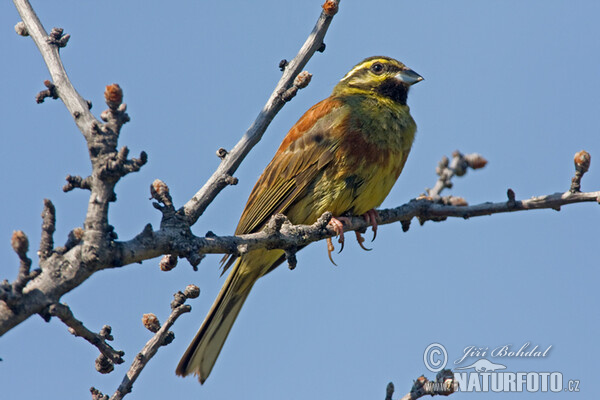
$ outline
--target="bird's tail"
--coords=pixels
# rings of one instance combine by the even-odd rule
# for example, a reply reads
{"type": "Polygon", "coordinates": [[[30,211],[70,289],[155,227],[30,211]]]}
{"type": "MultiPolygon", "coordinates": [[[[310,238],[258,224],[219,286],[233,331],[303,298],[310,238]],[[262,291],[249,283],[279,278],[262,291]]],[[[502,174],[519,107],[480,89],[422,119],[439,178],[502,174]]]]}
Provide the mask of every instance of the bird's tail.
{"type": "Polygon", "coordinates": [[[195,337],[181,359],[176,369],[176,374],[180,376],[186,376],[192,373],[198,376],[200,383],[204,383],[211,371],[214,365],[237,316],[240,311],[256,280],[242,272],[243,258],[238,259],[195,337]]]}

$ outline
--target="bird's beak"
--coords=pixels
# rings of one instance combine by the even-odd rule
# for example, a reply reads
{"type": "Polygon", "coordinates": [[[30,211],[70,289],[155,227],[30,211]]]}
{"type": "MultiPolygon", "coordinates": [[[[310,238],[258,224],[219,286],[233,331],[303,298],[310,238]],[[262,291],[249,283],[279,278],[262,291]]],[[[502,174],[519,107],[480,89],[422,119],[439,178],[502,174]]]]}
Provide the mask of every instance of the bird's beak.
{"type": "Polygon", "coordinates": [[[424,78],[412,70],[410,69],[405,69],[407,70],[403,70],[394,77],[399,80],[401,80],[400,81],[409,85],[412,85],[419,82],[423,80],[424,78]]]}

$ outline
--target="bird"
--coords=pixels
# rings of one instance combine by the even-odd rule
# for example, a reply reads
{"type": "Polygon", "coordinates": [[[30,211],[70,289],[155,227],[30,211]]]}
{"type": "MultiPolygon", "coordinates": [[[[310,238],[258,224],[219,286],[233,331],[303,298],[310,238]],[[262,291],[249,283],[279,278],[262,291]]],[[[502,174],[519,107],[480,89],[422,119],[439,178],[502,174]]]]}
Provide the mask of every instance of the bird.
{"type": "MultiPolygon", "coordinates": [[[[253,233],[262,230],[274,214],[284,214],[292,224],[312,224],[325,212],[331,212],[332,216],[330,223],[342,240],[344,218],[351,216],[363,216],[375,232],[377,215],[374,209],[382,203],[400,175],[412,146],[417,128],[406,102],[410,87],[424,78],[392,57],[374,56],[365,59],[353,67],[335,86],[330,96],[311,107],[288,132],[274,156],[257,181],[250,195],[235,232],[236,235],[253,233]]],[[[237,257],[231,256],[224,266],[224,272],[233,265],[225,282],[196,335],[182,357],[176,369],[178,376],[196,375],[201,384],[205,382],[212,370],[236,318],[256,281],[286,260],[283,250],[256,249],[237,257]]]]}

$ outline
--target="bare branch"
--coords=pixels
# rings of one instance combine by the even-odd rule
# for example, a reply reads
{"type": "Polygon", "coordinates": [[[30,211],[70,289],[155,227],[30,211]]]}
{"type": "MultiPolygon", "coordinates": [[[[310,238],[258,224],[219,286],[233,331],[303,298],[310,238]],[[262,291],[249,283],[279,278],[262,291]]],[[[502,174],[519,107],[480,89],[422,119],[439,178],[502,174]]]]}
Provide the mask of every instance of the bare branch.
{"type": "Polygon", "coordinates": [[[77,125],[87,140],[91,140],[91,123],[96,120],[89,110],[88,103],[77,92],[71,83],[65,70],[59,55],[59,48],[62,35],[62,29],[57,39],[58,31],[54,30],[51,38],[45,30],[28,0],[13,0],[14,3],[21,17],[26,32],[31,36],[39,50],[46,64],[52,79],[52,83],[55,87],[56,92],[74,118],[77,125]]]}
{"type": "Polygon", "coordinates": [[[44,208],[42,214],[42,233],[38,255],[41,261],[47,259],[52,253],[54,249],[54,244],[53,235],[55,231],[56,213],[53,203],[48,199],[44,199],[44,208]]]}
{"type": "Polygon", "coordinates": [[[443,189],[452,187],[451,179],[455,176],[464,176],[469,168],[474,169],[478,169],[482,168],[487,164],[487,160],[480,155],[475,153],[464,155],[457,150],[452,153],[453,157],[451,163],[445,155],[436,167],[436,172],[439,178],[435,185],[432,189],[427,189],[427,195],[434,200],[438,200],[443,189]]]}
{"type": "Polygon", "coordinates": [[[58,317],[63,323],[69,327],[69,332],[75,336],[78,336],[83,338],[93,345],[112,363],[120,364],[124,362],[123,358],[124,352],[116,350],[106,342],[107,338],[112,340],[109,327],[105,326],[101,334],[94,333],[84,326],[82,322],[76,319],[68,306],[60,303],[55,303],[50,305],[48,311],[50,315],[58,317]]]}
{"type": "MultiPolygon", "coordinates": [[[[426,377],[421,376],[415,380],[410,392],[401,398],[401,400],[414,400],[426,396],[437,396],[435,395],[447,396],[458,390],[458,384],[454,379],[453,371],[445,369],[437,373],[435,381],[429,381],[426,377]]],[[[394,390],[394,385],[390,382],[386,389],[386,400],[391,400],[394,390]]]]}
{"type": "MultiPolygon", "coordinates": [[[[293,83],[314,53],[319,50],[322,46],[325,35],[334,15],[338,12],[339,0],[327,0],[323,5],[323,10],[313,30],[294,59],[286,64],[281,78],[264,107],[244,135],[231,151],[222,157],[222,161],[217,169],[201,189],[183,206],[182,210],[188,221],[189,225],[193,225],[218,194],[228,185],[223,177],[232,176],[251,149],[259,142],[270,123],[284,105],[286,101],[283,97],[287,90],[291,88],[293,83]]],[[[297,81],[299,87],[309,78],[305,76],[297,81]]]]}
{"type": "Polygon", "coordinates": [[[591,161],[591,157],[589,153],[583,150],[575,154],[574,158],[575,170],[575,175],[572,180],[570,191],[574,193],[580,191],[581,187],[581,180],[583,176],[588,170],[590,166],[591,161]]]}
{"type": "Polygon", "coordinates": [[[34,278],[37,274],[33,275],[30,272],[32,261],[27,255],[29,248],[29,242],[27,237],[23,231],[15,231],[12,236],[11,243],[13,249],[17,254],[20,260],[19,272],[17,278],[12,285],[12,293],[15,300],[21,296],[23,289],[30,280],[34,278]]]}
{"type": "Polygon", "coordinates": [[[65,192],[68,192],[76,188],[91,190],[92,184],[92,178],[90,177],[82,178],[81,176],[77,176],[67,175],[66,179],[67,183],[63,186],[62,190],[65,192]]]}
{"type": "Polygon", "coordinates": [[[160,347],[168,344],[173,340],[174,334],[168,330],[182,314],[191,311],[191,306],[183,304],[186,299],[198,297],[199,293],[198,287],[194,285],[189,285],[184,292],[179,292],[174,295],[176,299],[172,304],[172,311],[165,324],[161,326],[156,317],[152,314],[145,314],[143,320],[144,325],[155,334],[146,344],[140,352],[136,356],[132,364],[118,388],[110,399],[113,400],[120,400],[127,394],[131,392],[134,383],[141,373],[143,369],[156,353],[160,347]]]}
{"type": "MultiPolygon", "coordinates": [[[[147,234],[141,234],[129,242],[117,242],[122,256],[121,265],[142,261],[165,253],[176,254],[180,247],[184,253],[194,249],[202,254],[237,254],[261,248],[288,250],[291,257],[295,249],[305,246],[313,242],[335,236],[336,232],[325,221],[332,215],[326,212],[314,225],[291,225],[287,219],[281,220],[281,216],[273,216],[266,229],[258,233],[236,236],[217,236],[212,233],[204,237],[174,237],[161,231],[152,232],[152,247],[147,246],[147,234]],[[279,229],[271,228],[279,223],[282,223],[279,229]]],[[[466,218],[503,213],[539,209],[552,209],[559,210],[561,206],[576,203],[591,202],[598,203],[600,196],[600,191],[595,192],[557,193],[516,201],[488,202],[470,206],[464,206],[438,203],[426,198],[415,199],[397,208],[378,210],[378,225],[384,225],[402,221],[404,231],[408,230],[408,224],[412,218],[417,218],[421,224],[429,220],[440,221],[449,217],[466,218]]],[[[363,230],[369,226],[363,217],[353,217],[344,222],[344,231],[363,230]]]]}
{"type": "Polygon", "coordinates": [[[44,85],[48,88],[44,90],[39,92],[36,96],[36,103],[40,104],[44,102],[46,98],[58,99],[59,97],[56,90],[56,86],[51,82],[48,80],[44,80],[44,85]]]}

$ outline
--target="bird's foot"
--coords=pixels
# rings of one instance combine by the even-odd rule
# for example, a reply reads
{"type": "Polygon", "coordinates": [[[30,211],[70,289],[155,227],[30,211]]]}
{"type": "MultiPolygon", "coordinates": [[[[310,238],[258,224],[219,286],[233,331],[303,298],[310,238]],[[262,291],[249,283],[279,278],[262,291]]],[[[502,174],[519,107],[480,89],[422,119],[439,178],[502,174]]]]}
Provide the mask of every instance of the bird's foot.
{"type": "Polygon", "coordinates": [[[327,246],[328,256],[330,260],[333,265],[337,266],[337,264],[333,261],[332,254],[332,253],[335,249],[331,238],[327,238],[326,240],[327,246]]]}
{"type": "Polygon", "coordinates": [[[359,231],[355,231],[357,241],[359,245],[363,250],[367,251],[371,251],[373,249],[369,248],[366,248],[363,244],[363,243],[365,240],[364,238],[359,231]]]}
{"type": "MultiPolygon", "coordinates": [[[[367,224],[372,226],[373,233],[373,237],[371,241],[374,241],[377,235],[377,227],[378,229],[377,218],[379,217],[378,213],[375,209],[371,209],[361,216],[366,220],[367,224]]],[[[359,243],[363,248],[361,240],[359,240],[359,243]]]]}
{"type": "MultiPolygon", "coordinates": [[[[346,217],[340,217],[338,218],[332,217],[329,224],[336,233],[338,237],[338,241],[341,245],[341,247],[338,253],[339,253],[343,250],[344,246],[345,239],[344,234],[344,222],[349,223],[350,219],[346,217]]],[[[327,245],[328,255],[331,262],[336,265],[332,258],[332,253],[335,249],[332,242],[331,238],[327,238],[327,245]]]]}

